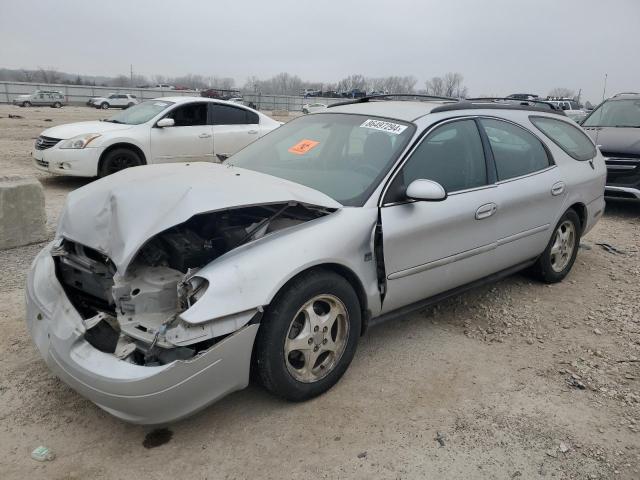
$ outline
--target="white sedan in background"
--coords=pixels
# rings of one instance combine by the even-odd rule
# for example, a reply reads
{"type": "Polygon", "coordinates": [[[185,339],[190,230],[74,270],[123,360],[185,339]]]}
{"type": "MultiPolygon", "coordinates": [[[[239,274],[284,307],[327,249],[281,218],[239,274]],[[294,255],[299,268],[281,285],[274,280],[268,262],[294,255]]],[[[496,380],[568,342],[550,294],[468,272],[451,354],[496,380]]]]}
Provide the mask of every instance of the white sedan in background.
{"type": "Polygon", "coordinates": [[[303,105],[302,110],[303,114],[316,113],[322,111],[323,111],[329,107],[325,104],[321,103],[313,103],[311,104],[307,104],[303,105]]]}
{"type": "Polygon", "coordinates": [[[140,103],[136,96],[131,94],[111,94],[107,97],[95,97],[90,100],[90,106],[103,109],[116,108],[129,108],[139,103],[140,103]]]}
{"type": "Polygon", "coordinates": [[[148,164],[203,161],[210,162],[220,162],[260,137],[280,126],[281,122],[276,121],[259,112],[239,104],[201,97],[165,97],[160,99],[146,101],[104,120],[73,123],[54,127],[46,130],[37,138],[33,152],[34,164],[38,169],[57,174],[85,177],[103,177],[129,167],[148,164]]]}

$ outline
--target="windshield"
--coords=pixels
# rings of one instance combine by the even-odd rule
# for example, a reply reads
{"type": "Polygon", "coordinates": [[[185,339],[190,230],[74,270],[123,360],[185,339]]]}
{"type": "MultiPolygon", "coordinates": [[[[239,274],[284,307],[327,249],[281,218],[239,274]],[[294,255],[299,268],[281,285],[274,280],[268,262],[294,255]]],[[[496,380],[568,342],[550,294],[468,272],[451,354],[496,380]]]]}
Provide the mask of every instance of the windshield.
{"type": "Polygon", "coordinates": [[[317,114],[296,119],[284,125],[232,156],[226,163],[236,166],[268,174],[304,185],[320,191],[346,206],[362,206],[391,167],[410,139],[415,129],[412,125],[402,121],[360,115],[344,114],[317,114]]]}
{"type": "Polygon", "coordinates": [[[629,127],[640,128],[640,99],[626,99],[624,100],[611,100],[604,103],[594,111],[584,122],[582,126],[594,127],[598,126],[603,127],[629,127]]]}
{"type": "Polygon", "coordinates": [[[128,108],[106,120],[107,122],[127,124],[132,125],[136,125],[144,123],[150,120],[173,104],[172,102],[157,100],[150,100],[128,108]]]}

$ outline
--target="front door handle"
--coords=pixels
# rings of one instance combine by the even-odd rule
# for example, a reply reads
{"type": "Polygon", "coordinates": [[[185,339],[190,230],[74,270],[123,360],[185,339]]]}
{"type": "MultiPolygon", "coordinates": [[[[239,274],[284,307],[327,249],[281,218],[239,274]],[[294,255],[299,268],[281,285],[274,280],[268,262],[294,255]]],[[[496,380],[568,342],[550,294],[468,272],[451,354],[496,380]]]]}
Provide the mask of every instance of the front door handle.
{"type": "Polygon", "coordinates": [[[258,130],[250,130],[249,129],[248,134],[257,134],[258,132],[258,130]]]}
{"type": "Polygon", "coordinates": [[[553,196],[557,196],[562,194],[564,192],[565,188],[565,183],[561,181],[559,181],[553,185],[551,189],[551,193],[553,196]]]}
{"type": "Polygon", "coordinates": [[[497,204],[493,203],[488,203],[481,206],[476,210],[475,217],[478,221],[489,217],[493,215],[497,210],[497,204]]]}
{"type": "Polygon", "coordinates": [[[212,135],[208,133],[202,133],[197,137],[202,138],[210,138],[212,135]]]}

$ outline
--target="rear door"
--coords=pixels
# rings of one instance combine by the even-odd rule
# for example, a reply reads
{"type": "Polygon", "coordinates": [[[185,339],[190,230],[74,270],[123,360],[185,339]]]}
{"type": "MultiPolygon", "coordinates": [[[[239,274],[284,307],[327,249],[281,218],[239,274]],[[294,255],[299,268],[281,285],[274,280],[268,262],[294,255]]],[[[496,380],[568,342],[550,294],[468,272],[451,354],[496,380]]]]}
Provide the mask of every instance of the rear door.
{"type": "Polygon", "coordinates": [[[498,246],[495,261],[497,266],[503,269],[536,257],[544,250],[549,239],[556,220],[562,209],[566,192],[566,185],[548,150],[540,139],[527,129],[518,124],[495,118],[481,118],[480,124],[487,136],[493,162],[496,170],[497,184],[497,215],[499,219],[496,229],[498,246]]]}
{"type": "Polygon", "coordinates": [[[150,137],[150,144],[153,163],[183,162],[192,161],[213,161],[213,128],[208,119],[208,102],[192,102],[179,105],[167,113],[164,118],[174,118],[175,126],[160,128],[155,126],[151,128],[150,137]]]}
{"type": "Polygon", "coordinates": [[[250,143],[259,138],[260,134],[259,116],[256,113],[238,106],[211,102],[210,107],[211,123],[213,124],[214,146],[214,154],[217,161],[222,161],[235,153],[250,143]]]}
{"type": "Polygon", "coordinates": [[[387,282],[387,291],[383,306],[383,313],[393,310],[481,278],[495,271],[494,259],[497,225],[496,213],[497,191],[486,162],[483,143],[475,119],[457,119],[440,125],[427,135],[412,153],[388,188],[380,211],[382,228],[384,259],[387,282]],[[449,194],[445,200],[436,202],[408,201],[404,193],[408,185],[415,179],[427,179],[438,181],[449,194]]]}

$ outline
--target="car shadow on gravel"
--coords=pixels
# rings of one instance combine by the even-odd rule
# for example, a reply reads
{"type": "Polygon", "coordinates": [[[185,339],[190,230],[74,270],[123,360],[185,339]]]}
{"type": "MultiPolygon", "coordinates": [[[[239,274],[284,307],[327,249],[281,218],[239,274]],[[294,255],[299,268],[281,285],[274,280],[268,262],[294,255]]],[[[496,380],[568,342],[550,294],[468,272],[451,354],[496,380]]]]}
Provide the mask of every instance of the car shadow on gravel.
{"type": "Polygon", "coordinates": [[[604,216],[622,219],[636,220],[640,219],[640,201],[617,199],[607,199],[604,216]]]}
{"type": "Polygon", "coordinates": [[[45,188],[47,187],[52,188],[73,190],[81,187],[86,185],[94,180],[93,178],[89,178],[68,176],[48,176],[38,178],[45,188]]]}

